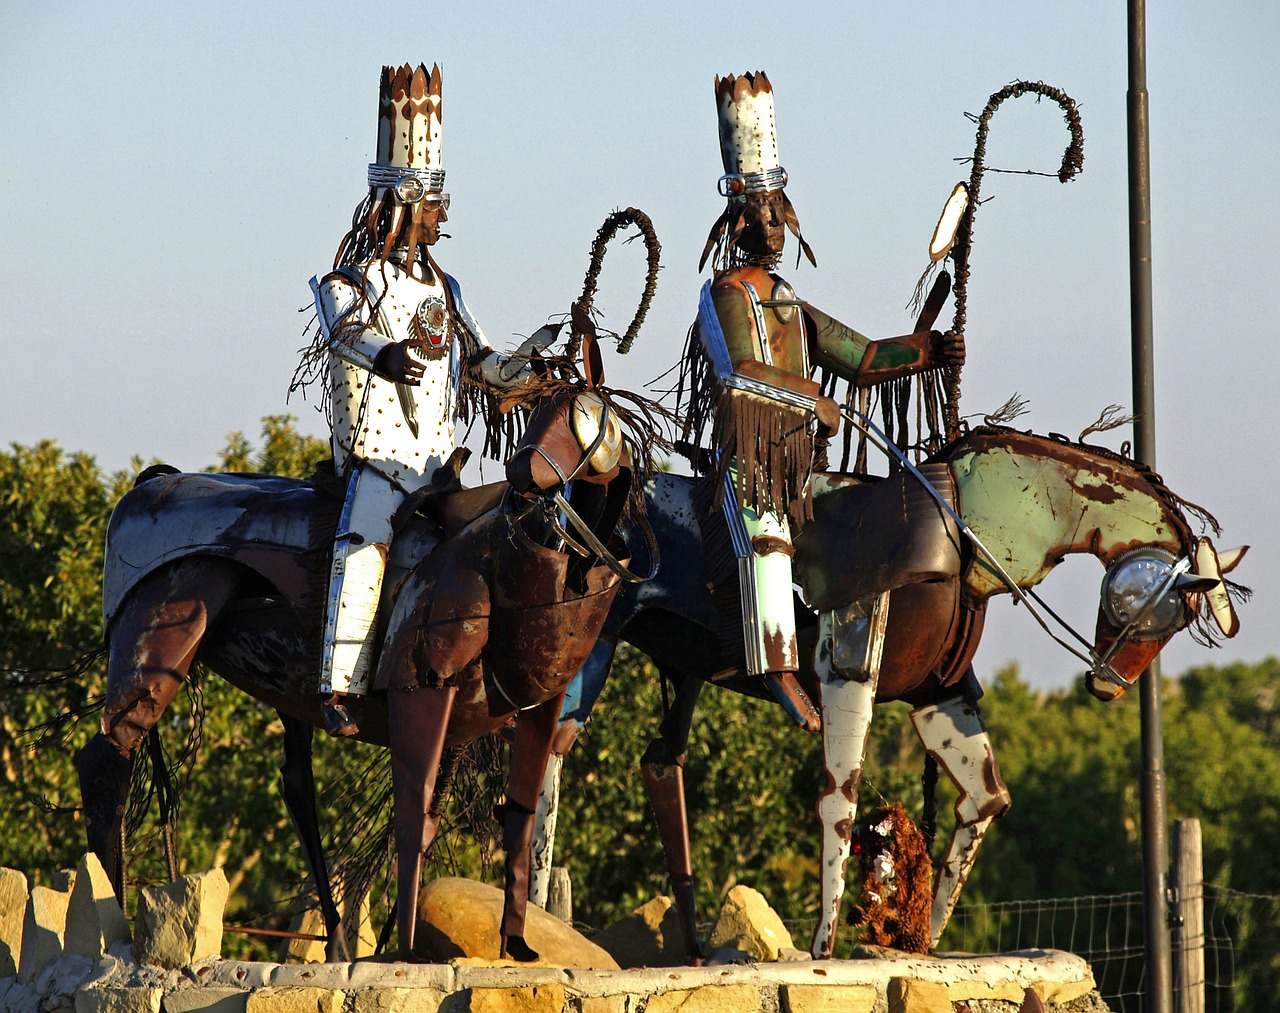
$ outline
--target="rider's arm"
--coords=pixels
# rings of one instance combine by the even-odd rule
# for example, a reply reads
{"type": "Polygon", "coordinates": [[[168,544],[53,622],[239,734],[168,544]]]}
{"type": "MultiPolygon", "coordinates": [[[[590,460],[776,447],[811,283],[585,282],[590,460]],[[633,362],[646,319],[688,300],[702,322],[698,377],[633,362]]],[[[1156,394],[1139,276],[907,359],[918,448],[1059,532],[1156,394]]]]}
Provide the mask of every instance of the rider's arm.
{"type": "Polygon", "coordinates": [[[791,390],[809,397],[817,397],[820,389],[817,383],[805,377],[765,362],[762,341],[768,338],[758,334],[754,310],[749,296],[741,283],[734,281],[718,281],[711,287],[711,298],[724,342],[732,372],[791,390]]]}
{"type": "Polygon", "coordinates": [[[332,353],[352,364],[371,372],[375,371],[374,363],[379,352],[394,341],[371,325],[363,314],[368,308],[361,307],[358,289],[349,279],[339,274],[330,274],[322,280],[311,279],[319,323],[332,353]]]}
{"type": "Polygon", "coordinates": [[[947,345],[943,335],[936,331],[921,331],[910,334],[878,340],[870,339],[812,306],[806,305],[804,309],[807,329],[811,335],[811,350],[814,363],[844,378],[853,380],[858,387],[865,387],[946,365],[957,360],[956,351],[947,345]]]}
{"type": "Polygon", "coordinates": [[[498,352],[493,348],[463,299],[460,287],[452,276],[444,274],[445,283],[449,286],[452,304],[458,317],[459,328],[462,333],[462,351],[468,372],[474,381],[491,388],[506,389],[523,385],[531,378],[532,372],[526,363],[518,369],[506,368],[511,357],[498,352]]]}

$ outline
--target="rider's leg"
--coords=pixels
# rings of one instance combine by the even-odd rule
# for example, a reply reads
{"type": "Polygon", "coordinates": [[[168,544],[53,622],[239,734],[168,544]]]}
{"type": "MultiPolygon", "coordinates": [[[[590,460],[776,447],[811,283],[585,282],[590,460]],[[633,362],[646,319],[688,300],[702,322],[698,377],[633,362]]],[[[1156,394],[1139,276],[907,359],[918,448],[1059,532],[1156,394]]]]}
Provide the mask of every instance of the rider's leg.
{"type": "Polygon", "coordinates": [[[831,957],[845,882],[846,865],[850,856],[859,787],[878,682],[889,600],[887,591],[866,602],[861,601],[841,610],[821,613],[814,661],[822,713],[823,752],[828,784],[816,803],[822,836],[822,870],[820,918],[811,943],[811,954],[818,959],[831,957]]]}
{"type": "Polygon", "coordinates": [[[817,710],[794,679],[799,667],[791,558],[794,552],[788,520],[776,514],[738,508],[731,475],[725,480],[731,484],[726,490],[724,508],[738,565],[747,673],[762,678],[775,698],[801,727],[816,732],[821,727],[817,710]]]}
{"type": "Polygon", "coordinates": [[[1001,777],[989,736],[977,702],[980,692],[971,672],[965,692],[938,703],[924,706],[911,712],[911,718],[919,739],[952,781],[959,793],[955,806],[955,828],[936,877],[931,922],[931,946],[936,946],[949,919],[991,822],[1005,813],[1011,804],[1011,797],[1001,777]]]}
{"type": "Polygon", "coordinates": [[[358,727],[341,698],[363,696],[367,693],[374,651],[376,618],[392,529],[392,518],[404,495],[398,489],[360,461],[353,464],[334,545],[322,645],[322,661],[319,690],[323,699],[326,728],[331,736],[356,735],[358,727]]]}

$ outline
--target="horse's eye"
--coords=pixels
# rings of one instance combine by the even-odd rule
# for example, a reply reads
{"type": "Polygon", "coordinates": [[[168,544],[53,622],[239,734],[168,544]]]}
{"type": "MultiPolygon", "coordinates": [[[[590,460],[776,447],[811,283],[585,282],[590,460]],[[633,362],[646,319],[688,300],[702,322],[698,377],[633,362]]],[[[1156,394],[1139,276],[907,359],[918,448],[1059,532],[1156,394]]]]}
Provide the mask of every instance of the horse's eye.
{"type": "Polygon", "coordinates": [[[1108,569],[1102,583],[1102,607],[1109,621],[1118,628],[1123,628],[1146,612],[1131,636],[1135,641],[1165,639],[1185,625],[1189,617],[1183,595],[1168,582],[1176,561],[1171,554],[1159,549],[1148,548],[1136,550],[1122,557],[1108,569]],[[1148,611],[1147,606],[1154,595],[1159,595],[1148,611]]]}
{"type": "Polygon", "coordinates": [[[574,434],[584,453],[588,453],[588,462],[593,470],[601,474],[611,471],[617,464],[621,455],[622,443],[621,429],[616,416],[599,395],[588,391],[579,394],[575,397],[571,414],[571,423],[574,434]]]}

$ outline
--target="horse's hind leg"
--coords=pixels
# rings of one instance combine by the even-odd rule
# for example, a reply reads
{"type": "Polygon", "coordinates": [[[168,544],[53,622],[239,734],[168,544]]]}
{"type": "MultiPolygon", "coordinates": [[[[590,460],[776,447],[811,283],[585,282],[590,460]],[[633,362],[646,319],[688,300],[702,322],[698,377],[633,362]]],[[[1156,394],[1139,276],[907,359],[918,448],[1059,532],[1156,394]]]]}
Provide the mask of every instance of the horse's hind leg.
{"type": "Polygon", "coordinates": [[[389,691],[387,701],[388,721],[392,759],[394,834],[397,863],[397,923],[400,959],[411,960],[414,947],[422,860],[437,831],[440,817],[432,813],[432,804],[447,728],[456,694],[455,686],[389,691]]]}
{"type": "Polygon", "coordinates": [[[555,732],[536,807],[531,853],[529,897],[532,903],[545,909],[549,891],[550,871],[553,859],[561,772],[564,758],[575,742],[604,686],[616,648],[616,640],[603,637],[597,641],[582,668],[571,683],[562,704],[559,724],[555,732]]]}
{"type": "Polygon", "coordinates": [[[349,960],[350,956],[334,896],[321,840],[312,755],[313,727],[278,710],[284,729],[283,754],[280,766],[282,793],[304,851],[315,884],[327,936],[326,959],[332,961],[349,960]]]}
{"type": "Polygon", "coordinates": [[[661,725],[662,738],[652,742],[641,759],[641,768],[645,786],[657,824],[681,927],[687,964],[698,967],[704,962],[696,928],[696,902],[687,807],[684,788],[683,767],[694,709],[704,682],[696,677],[685,677],[679,682],[674,704],[661,725]]]}
{"type": "Polygon", "coordinates": [[[125,890],[124,815],[135,749],[155,726],[183,683],[209,623],[229,600],[234,584],[229,570],[191,560],[153,574],[138,585],[112,621],[108,634],[108,686],[100,732],[76,755],[89,847],[101,859],[122,904],[125,890]]]}
{"type": "Polygon", "coordinates": [[[966,680],[964,692],[937,703],[921,707],[911,712],[911,718],[920,741],[951,779],[959,793],[955,806],[955,828],[936,877],[931,918],[931,946],[936,947],[949,919],[990,824],[1008,810],[1011,798],[1001,777],[989,736],[977,702],[980,692],[971,671],[966,680]]]}
{"type": "Polygon", "coordinates": [[[821,614],[815,664],[822,720],[823,753],[828,782],[815,807],[821,824],[821,914],[810,945],[815,959],[829,958],[833,951],[857,809],[858,792],[878,682],[889,596],[886,592],[867,602],[858,602],[841,611],[821,614]]]}

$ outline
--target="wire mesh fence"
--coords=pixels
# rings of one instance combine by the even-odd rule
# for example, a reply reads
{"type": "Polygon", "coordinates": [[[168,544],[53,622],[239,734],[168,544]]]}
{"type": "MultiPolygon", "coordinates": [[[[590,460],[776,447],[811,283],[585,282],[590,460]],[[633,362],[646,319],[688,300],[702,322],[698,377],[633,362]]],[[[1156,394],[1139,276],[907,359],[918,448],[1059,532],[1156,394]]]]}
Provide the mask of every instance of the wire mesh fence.
{"type": "MultiPolygon", "coordinates": [[[[1033,949],[1055,949],[1073,952],[1090,963],[1100,992],[1115,1013],[1144,1013],[1145,976],[1142,893],[1130,893],[983,904],[960,904],[938,948],[970,952],[998,952],[1033,949]]],[[[1204,889],[1204,937],[1187,943],[1203,947],[1204,1006],[1184,1007],[1175,1000],[1175,1008],[1205,1009],[1206,1013],[1272,1013],[1280,1009],[1280,896],[1249,894],[1205,884],[1204,889]]],[[[1175,967],[1183,956],[1175,949],[1175,967]]]]}

